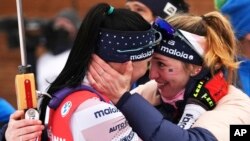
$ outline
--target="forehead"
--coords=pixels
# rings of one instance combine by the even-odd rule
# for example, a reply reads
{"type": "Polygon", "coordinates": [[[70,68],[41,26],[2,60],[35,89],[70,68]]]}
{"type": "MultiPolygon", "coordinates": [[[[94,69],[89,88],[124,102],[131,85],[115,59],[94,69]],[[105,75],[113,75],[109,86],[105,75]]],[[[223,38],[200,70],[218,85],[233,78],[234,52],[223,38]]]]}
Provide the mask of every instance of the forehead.
{"type": "Polygon", "coordinates": [[[179,60],[172,58],[168,57],[158,53],[154,53],[152,57],[152,60],[156,60],[166,62],[164,63],[177,64],[185,64],[179,60]]]}

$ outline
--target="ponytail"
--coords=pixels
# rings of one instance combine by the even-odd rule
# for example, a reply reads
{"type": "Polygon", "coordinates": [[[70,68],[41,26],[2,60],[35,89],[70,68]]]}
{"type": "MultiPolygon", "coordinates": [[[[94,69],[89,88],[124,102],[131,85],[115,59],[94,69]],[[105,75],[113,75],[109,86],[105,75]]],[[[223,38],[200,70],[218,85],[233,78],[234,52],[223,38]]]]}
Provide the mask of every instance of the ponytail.
{"type": "Polygon", "coordinates": [[[237,52],[236,41],[233,31],[230,24],[227,19],[218,12],[211,12],[207,14],[205,14],[201,19],[201,21],[206,29],[207,36],[206,34],[208,50],[204,58],[204,62],[206,62],[206,64],[211,70],[211,72],[215,72],[218,68],[218,63],[222,65],[227,69],[228,73],[228,78],[227,78],[229,83],[233,83],[234,80],[236,76],[236,69],[238,68],[238,64],[239,63],[235,62],[237,52]]]}

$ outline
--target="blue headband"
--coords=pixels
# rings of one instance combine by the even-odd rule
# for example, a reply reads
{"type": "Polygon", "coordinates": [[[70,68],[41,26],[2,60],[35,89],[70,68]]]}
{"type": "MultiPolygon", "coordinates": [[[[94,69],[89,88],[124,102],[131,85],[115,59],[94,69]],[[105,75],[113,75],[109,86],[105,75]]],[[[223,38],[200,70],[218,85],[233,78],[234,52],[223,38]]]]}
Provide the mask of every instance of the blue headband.
{"type": "Polygon", "coordinates": [[[201,54],[198,53],[197,50],[190,42],[182,33],[181,30],[176,29],[169,24],[168,22],[163,19],[159,18],[157,18],[152,26],[156,29],[161,32],[162,36],[162,40],[160,44],[162,44],[160,46],[155,48],[155,52],[159,53],[166,56],[179,60],[184,62],[193,64],[202,66],[201,65],[203,64],[203,59],[201,55],[201,54]]]}
{"type": "Polygon", "coordinates": [[[113,62],[122,63],[130,60],[133,61],[145,60],[153,55],[154,49],[153,47],[160,42],[161,39],[161,34],[152,28],[146,31],[120,31],[104,29],[101,29],[99,34],[97,54],[104,60],[108,62],[113,62]],[[158,39],[156,41],[156,32],[160,35],[158,39]]]}

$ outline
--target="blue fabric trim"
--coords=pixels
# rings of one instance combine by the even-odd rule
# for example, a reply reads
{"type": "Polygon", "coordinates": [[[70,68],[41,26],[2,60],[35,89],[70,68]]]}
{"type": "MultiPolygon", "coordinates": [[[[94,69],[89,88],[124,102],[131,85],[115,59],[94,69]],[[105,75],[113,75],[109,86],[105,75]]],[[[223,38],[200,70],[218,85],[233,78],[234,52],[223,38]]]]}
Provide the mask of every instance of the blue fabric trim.
{"type": "Polygon", "coordinates": [[[8,124],[6,124],[1,128],[0,129],[0,141],[6,141],[5,136],[5,134],[8,124]]]}
{"type": "Polygon", "coordinates": [[[82,91],[84,90],[89,91],[96,94],[102,101],[105,101],[103,97],[102,97],[100,93],[93,89],[92,87],[84,85],[80,85],[80,86],[73,88],[65,88],[61,90],[60,90],[54,94],[52,99],[51,99],[49,103],[49,107],[53,109],[56,109],[65,98],[69,95],[77,91],[82,91]]]}

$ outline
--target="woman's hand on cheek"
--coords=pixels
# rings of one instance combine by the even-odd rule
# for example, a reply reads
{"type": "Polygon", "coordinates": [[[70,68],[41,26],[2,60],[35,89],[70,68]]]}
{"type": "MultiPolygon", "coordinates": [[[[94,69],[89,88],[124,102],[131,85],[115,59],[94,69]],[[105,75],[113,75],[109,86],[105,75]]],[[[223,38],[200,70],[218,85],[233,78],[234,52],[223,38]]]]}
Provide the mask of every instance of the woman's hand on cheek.
{"type": "Polygon", "coordinates": [[[124,93],[130,89],[132,73],[133,71],[132,63],[133,62],[129,61],[124,64],[126,68],[124,72],[122,74],[118,72],[111,67],[109,65],[96,55],[93,55],[93,59],[89,68],[89,72],[87,76],[90,83],[93,88],[109,97],[111,101],[115,104],[116,104],[124,93]]]}

